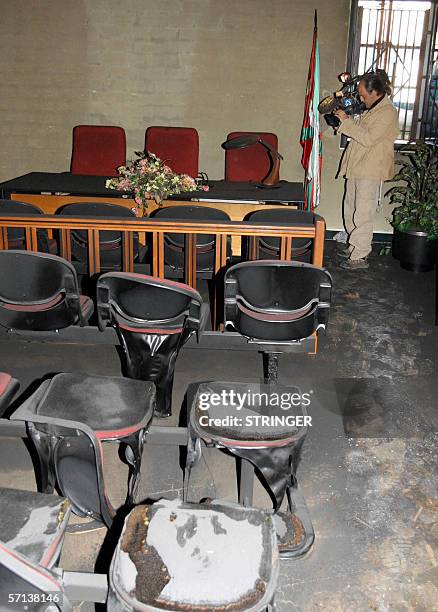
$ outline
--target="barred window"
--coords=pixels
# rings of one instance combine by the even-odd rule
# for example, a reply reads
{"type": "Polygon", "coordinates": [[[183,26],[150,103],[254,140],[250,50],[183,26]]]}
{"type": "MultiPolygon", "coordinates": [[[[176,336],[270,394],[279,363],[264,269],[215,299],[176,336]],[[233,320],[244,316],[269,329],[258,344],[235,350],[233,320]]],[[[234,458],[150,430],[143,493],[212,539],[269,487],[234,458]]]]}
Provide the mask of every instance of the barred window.
{"type": "Polygon", "coordinates": [[[438,6],[436,1],[386,0],[353,0],[350,22],[350,31],[347,69],[354,74],[362,74],[366,71],[381,68],[387,72],[393,88],[392,100],[398,111],[400,128],[399,141],[404,142],[422,138],[438,141],[438,52],[437,29],[438,6]]]}

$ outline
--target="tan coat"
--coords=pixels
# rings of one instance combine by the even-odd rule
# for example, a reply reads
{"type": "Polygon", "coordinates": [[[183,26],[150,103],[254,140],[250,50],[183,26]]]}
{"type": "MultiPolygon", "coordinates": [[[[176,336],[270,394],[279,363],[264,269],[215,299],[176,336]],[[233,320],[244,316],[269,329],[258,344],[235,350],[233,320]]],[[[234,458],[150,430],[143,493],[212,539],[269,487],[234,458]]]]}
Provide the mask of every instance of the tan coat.
{"type": "Polygon", "coordinates": [[[344,152],[341,162],[339,175],[346,178],[384,180],[392,179],[394,175],[394,142],[399,133],[398,113],[386,95],[375,107],[363,113],[356,119],[349,118],[343,121],[337,131],[352,139],[348,144],[344,152]]]}

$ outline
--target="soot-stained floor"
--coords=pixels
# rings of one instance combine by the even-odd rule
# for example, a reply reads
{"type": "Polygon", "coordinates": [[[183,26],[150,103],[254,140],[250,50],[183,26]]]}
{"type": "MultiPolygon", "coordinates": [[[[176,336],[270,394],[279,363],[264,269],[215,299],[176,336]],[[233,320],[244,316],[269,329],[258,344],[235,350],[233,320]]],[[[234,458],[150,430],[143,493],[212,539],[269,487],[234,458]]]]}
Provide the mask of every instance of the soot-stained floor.
{"type": "MultiPolygon", "coordinates": [[[[317,356],[285,355],[280,358],[280,383],[298,386],[302,392],[311,392],[312,426],[305,442],[298,477],[316,532],[314,547],[304,559],[282,561],[276,601],[278,612],[305,611],[425,611],[438,610],[438,581],[437,466],[438,328],[434,326],[435,273],[416,275],[402,270],[393,258],[372,255],[370,270],[346,271],[339,268],[334,245],[328,242],[326,260],[334,285],[333,305],[326,337],[321,337],[317,356]]],[[[68,345],[0,341],[0,369],[11,373],[21,381],[21,390],[49,372],[69,371],[111,375],[121,374],[119,355],[114,346],[68,345]]],[[[188,384],[202,380],[259,381],[262,372],[260,356],[255,352],[185,349],[178,358],[173,398],[174,416],[170,422],[176,423],[188,384]]],[[[138,499],[181,496],[183,481],[178,448],[146,446],[138,499]]],[[[215,450],[209,450],[193,474],[190,497],[199,499],[206,496],[235,499],[236,489],[233,459],[215,450]]],[[[35,480],[28,452],[20,439],[2,438],[0,445],[0,485],[35,490],[35,480]]],[[[65,569],[93,570],[106,530],[67,534],[61,563],[65,569]]],[[[122,503],[126,472],[119,465],[116,455],[109,449],[105,463],[110,492],[116,504],[122,503]]],[[[256,504],[267,504],[266,494],[258,487],[255,497],[256,504]]]]}

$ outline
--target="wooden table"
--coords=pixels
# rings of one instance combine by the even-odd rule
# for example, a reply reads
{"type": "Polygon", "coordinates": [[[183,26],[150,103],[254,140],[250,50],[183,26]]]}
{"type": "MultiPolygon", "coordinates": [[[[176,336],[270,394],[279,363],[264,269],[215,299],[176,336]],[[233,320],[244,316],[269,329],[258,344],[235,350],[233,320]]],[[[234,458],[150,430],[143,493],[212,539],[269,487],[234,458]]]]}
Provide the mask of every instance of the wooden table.
{"type": "MultiPolygon", "coordinates": [[[[22,176],[0,183],[0,194],[2,198],[13,199],[37,205],[45,214],[55,214],[59,208],[69,203],[101,201],[117,204],[130,208],[135,207],[135,203],[130,194],[126,194],[105,188],[106,177],[80,175],[73,175],[69,173],[49,173],[33,172],[22,176]]],[[[276,188],[262,188],[250,183],[218,181],[209,181],[209,192],[200,191],[177,195],[163,201],[163,206],[184,206],[197,204],[222,210],[228,214],[232,221],[242,221],[247,214],[256,210],[289,206],[302,209],[304,194],[302,183],[281,181],[276,188]]],[[[232,238],[232,250],[235,255],[240,255],[240,242],[237,236],[232,238]]],[[[151,200],[148,209],[150,213],[158,206],[151,200]]]]}

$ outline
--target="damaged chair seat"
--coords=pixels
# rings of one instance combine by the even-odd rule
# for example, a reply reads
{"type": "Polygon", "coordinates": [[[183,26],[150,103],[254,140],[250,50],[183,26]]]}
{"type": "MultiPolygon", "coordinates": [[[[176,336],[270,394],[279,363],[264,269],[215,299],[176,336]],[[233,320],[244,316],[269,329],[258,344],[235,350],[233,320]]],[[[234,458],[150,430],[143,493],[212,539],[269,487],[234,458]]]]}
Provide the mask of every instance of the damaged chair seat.
{"type": "MultiPolygon", "coordinates": [[[[290,387],[230,382],[211,382],[200,384],[189,407],[187,460],[186,467],[189,471],[188,482],[191,469],[201,458],[201,443],[221,449],[251,464],[257,469],[272,500],[279,540],[279,548],[281,556],[296,557],[308,551],[314,541],[314,532],[306,506],[297,485],[296,472],[300,460],[301,450],[308,430],[308,416],[301,402],[299,389],[290,387]],[[288,499],[288,513],[280,510],[286,492],[288,499]]],[[[239,500],[245,504],[252,505],[252,473],[248,482],[243,481],[248,477],[242,466],[239,500]]]]}
{"type": "Polygon", "coordinates": [[[138,505],[126,519],[122,534],[112,560],[109,578],[108,612],[154,611],[195,612],[221,612],[228,610],[259,612],[272,608],[279,570],[278,552],[272,517],[264,511],[215,501],[207,504],[189,504],[176,500],[160,500],[151,505],[138,505]]]}
{"type": "Polygon", "coordinates": [[[330,274],[324,269],[307,263],[276,260],[260,260],[240,263],[229,268],[225,274],[225,326],[230,325],[239,333],[260,346],[260,350],[268,357],[265,377],[267,381],[276,382],[278,373],[278,355],[286,350],[288,344],[296,343],[311,336],[321,329],[325,330],[328,322],[330,306],[332,282],[330,274]]]}
{"type": "Polygon", "coordinates": [[[27,423],[28,433],[34,444],[38,456],[40,473],[40,488],[42,492],[52,493],[56,481],[63,495],[69,499],[76,514],[91,517],[110,526],[114,517],[115,512],[106,494],[103,467],[103,454],[102,441],[112,441],[126,444],[125,458],[129,466],[129,473],[126,503],[131,503],[135,496],[140,469],[143,447],[148,427],[152,419],[155,403],[155,389],[153,383],[114,377],[92,376],[62,373],[42,383],[35,393],[20,406],[11,416],[11,420],[21,420],[27,423]]]}
{"type": "Polygon", "coordinates": [[[70,503],[61,497],[26,491],[0,488],[0,598],[2,610],[15,610],[19,609],[34,610],[52,609],[49,604],[60,604],[60,610],[70,610],[71,606],[67,599],[59,578],[53,571],[59,558],[70,513],[70,503]],[[8,604],[10,593],[18,598],[8,604]],[[18,599],[21,594],[26,595],[26,601],[18,599]],[[28,597],[33,594],[33,601],[28,597]]]}
{"type": "Polygon", "coordinates": [[[202,308],[202,299],[198,292],[185,284],[134,273],[113,273],[101,274],[97,284],[97,304],[99,327],[102,331],[108,325],[114,327],[118,335],[126,361],[126,376],[135,379],[152,381],[156,384],[157,396],[156,415],[164,417],[170,416],[175,363],[180,349],[193,334],[202,331],[209,310],[202,308]]]}
{"type": "Polygon", "coordinates": [[[91,299],[79,293],[78,280],[75,270],[71,263],[64,259],[54,255],[18,250],[0,251],[0,326],[9,330],[32,331],[54,331],[74,325],[84,326],[92,315],[94,307],[91,299]]]}
{"type": "Polygon", "coordinates": [[[17,391],[19,387],[19,383],[16,379],[12,378],[10,374],[4,372],[0,372],[0,417],[2,417],[10,402],[13,397],[17,391]]]}

